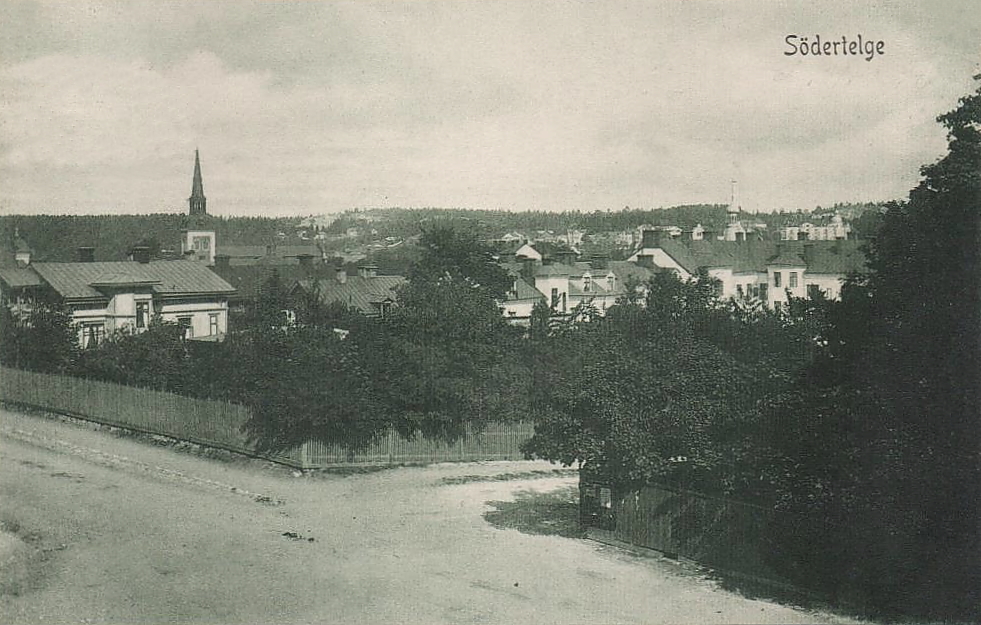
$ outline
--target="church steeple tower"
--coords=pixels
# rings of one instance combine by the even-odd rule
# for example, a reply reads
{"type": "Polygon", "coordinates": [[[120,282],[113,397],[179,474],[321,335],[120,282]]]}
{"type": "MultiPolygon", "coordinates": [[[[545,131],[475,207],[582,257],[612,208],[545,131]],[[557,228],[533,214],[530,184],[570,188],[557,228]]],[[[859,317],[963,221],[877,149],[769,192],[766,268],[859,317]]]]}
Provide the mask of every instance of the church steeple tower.
{"type": "Polygon", "coordinates": [[[203,261],[211,265],[215,263],[216,249],[216,236],[215,227],[210,216],[206,213],[206,199],[204,195],[198,150],[195,150],[195,160],[191,195],[189,199],[189,215],[185,218],[181,234],[181,251],[183,257],[203,261]]]}
{"type": "Polygon", "coordinates": [[[189,216],[202,216],[206,215],[206,198],[203,192],[203,185],[198,151],[196,148],[195,153],[195,160],[192,184],[192,192],[189,200],[189,216]]]}

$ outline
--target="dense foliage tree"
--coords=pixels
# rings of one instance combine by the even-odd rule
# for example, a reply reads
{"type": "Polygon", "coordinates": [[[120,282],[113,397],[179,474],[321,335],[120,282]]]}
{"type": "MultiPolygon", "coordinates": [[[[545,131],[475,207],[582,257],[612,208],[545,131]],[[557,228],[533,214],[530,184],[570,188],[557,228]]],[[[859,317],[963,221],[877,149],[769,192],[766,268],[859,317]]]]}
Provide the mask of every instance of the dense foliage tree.
{"type": "Polygon", "coordinates": [[[389,427],[390,419],[386,410],[377,397],[374,380],[363,364],[366,360],[359,341],[341,338],[332,328],[300,325],[273,331],[251,333],[239,338],[236,353],[240,356],[239,365],[234,372],[233,386],[236,390],[236,400],[250,407],[252,416],[246,427],[259,450],[276,451],[289,449],[309,440],[318,440],[328,444],[339,444],[353,451],[368,444],[389,427]]]}
{"type": "Polygon", "coordinates": [[[543,339],[542,331],[534,332],[536,433],[526,447],[527,453],[568,464],[581,463],[586,474],[622,485],[638,485],[655,481],[677,483],[732,494],[741,475],[751,472],[734,461],[732,445],[744,443],[746,423],[751,421],[760,395],[790,387],[813,350],[812,325],[794,324],[789,316],[766,312],[750,313],[718,300],[716,284],[705,275],[688,284],[667,273],[661,273],[648,286],[645,303],[625,299],[609,310],[606,318],[586,324],[562,324],[543,339]]]}
{"type": "Polygon", "coordinates": [[[502,317],[499,302],[511,285],[511,280],[473,230],[459,224],[440,223],[425,229],[420,241],[421,259],[409,271],[409,282],[400,289],[396,311],[386,322],[390,349],[388,369],[381,374],[386,381],[390,404],[399,416],[398,426],[405,434],[417,429],[427,436],[451,440],[462,433],[467,425],[478,428],[489,421],[514,417],[520,414],[527,377],[517,345],[521,334],[502,317]]]}
{"type": "Polygon", "coordinates": [[[128,329],[119,331],[109,336],[97,346],[92,346],[80,352],[76,372],[81,376],[133,386],[178,392],[184,385],[185,371],[189,365],[189,353],[183,337],[183,331],[176,323],[166,323],[157,315],[145,330],[137,333],[128,329]]]}
{"type": "Polygon", "coordinates": [[[826,348],[816,359],[804,388],[798,393],[773,398],[768,407],[773,427],[771,468],[782,465],[793,475],[783,483],[781,508],[788,511],[786,531],[774,531],[777,558],[795,571],[798,580],[843,594],[880,612],[957,619],[978,618],[981,596],[979,525],[981,510],[979,441],[981,437],[981,337],[981,266],[981,88],[939,119],[948,131],[949,151],[941,160],[922,169],[923,177],[906,202],[891,204],[869,249],[869,273],[847,285],[840,303],[831,305],[826,348]]]}
{"type": "Polygon", "coordinates": [[[64,373],[73,369],[78,353],[77,333],[72,323],[71,311],[55,302],[40,300],[34,303],[29,313],[15,316],[6,306],[0,306],[0,362],[7,366],[48,373],[64,373]]]}

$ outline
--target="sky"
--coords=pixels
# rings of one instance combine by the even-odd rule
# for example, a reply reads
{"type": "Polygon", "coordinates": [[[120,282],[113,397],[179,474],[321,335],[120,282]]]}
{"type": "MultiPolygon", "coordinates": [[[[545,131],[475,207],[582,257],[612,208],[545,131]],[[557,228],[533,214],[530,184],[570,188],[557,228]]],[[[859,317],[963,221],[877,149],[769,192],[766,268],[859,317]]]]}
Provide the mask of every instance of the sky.
{"type": "Polygon", "coordinates": [[[0,214],[77,214],[185,212],[190,191],[195,149],[199,149],[209,213],[220,215],[312,215],[368,207],[429,207],[522,210],[611,210],[697,203],[728,203],[735,179],[736,204],[751,212],[903,198],[919,179],[919,168],[946,152],[945,130],[934,119],[976,88],[972,76],[981,72],[981,15],[976,0],[937,2],[869,0],[851,2],[771,1],[590,1],[480,0],[316,2],[37,1],[3,0],[0,4],[0,214]],[[883,41],[881,57],[789,55],[788,34],[810,38],[883,41]]]}

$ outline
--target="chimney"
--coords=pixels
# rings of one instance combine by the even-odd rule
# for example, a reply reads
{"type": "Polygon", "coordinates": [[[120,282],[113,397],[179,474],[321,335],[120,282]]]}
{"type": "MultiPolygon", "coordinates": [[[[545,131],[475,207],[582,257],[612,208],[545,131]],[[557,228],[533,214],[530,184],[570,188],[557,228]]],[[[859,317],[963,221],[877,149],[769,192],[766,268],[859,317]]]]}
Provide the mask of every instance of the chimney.
{"type": "Polygon", "coordinates": [[[347,278],[347,274],[346,270],[342,267],[338,267],[336,270],[335,277],[338,283],[342,284],[346,284],[347,278]]]}
{"type": "Polygon", "coordinates": [[[533,280],[534,276],[534,269],[537,263],[534,259],[526,258],[522,260],[521,276],[524,278],[533,280]]]}
{"type": "Polygon", "coordinates": [[[815,250],[815,244],[810,242],[803,244],[803,256],[805,263],[805,265],[810,266],[814,258],[815,250]]]}
{"type": "Polygon", "coordinates": [[[131,251],[130,255],[132,260],[142,264],[148,264],[150,261],[150,249],[146,246],[134,246],[131,251]]]}
{"type": "Polygon", "coordinates": [[[570,250],[562,250],[556,254],[558,261],[563,264],[572,265],[576,259],[576,255],[574,251],[570,250]]]}
{"type": "Polygon", "coordinates": [[[77,262],[87,263],[94,262],[94,254],[95,248],[88,246],[81,246],[77,248],[77,262]]]}
{"type": "Polygon", "coordinates": [[[641,245],[639,246],[643,249],[644,248],[651,248],[656,247],[655,243],[656,239],[656,230],[646,229],[642,231],[641,245]]]}

